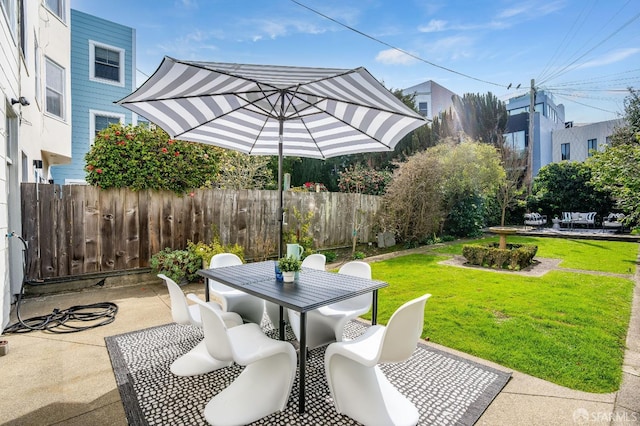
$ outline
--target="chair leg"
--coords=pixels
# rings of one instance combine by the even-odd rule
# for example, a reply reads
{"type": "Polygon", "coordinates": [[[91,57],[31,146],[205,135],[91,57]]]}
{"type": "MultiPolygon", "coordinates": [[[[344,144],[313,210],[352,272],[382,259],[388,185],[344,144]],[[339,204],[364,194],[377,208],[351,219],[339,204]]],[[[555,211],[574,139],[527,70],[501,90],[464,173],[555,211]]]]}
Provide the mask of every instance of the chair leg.
{"type": "Polygon", "coordinates": [[[177,359],[171,364],[170,369],[172,373],[178,376],[192,376],[204,374],[223,368],[230,366],[232,362],[225,362],[215,359],[209,353],[203,340],[199,344],[190,351],[177,359]]]}
{"type": "Polygon", "coordinates": [[[205,418],[209,424],[217,426],[225,426],[249,424],[275,412],[284,410],[289,398],[296,372],[296,358],[294,348],[287,343],[282,343],[289,346],[290,350],[272,356],[250,364],[241,373],[230,385],[211,399],[207,404],[204,411],[205,418]]]}
{"type": "Polygon", "coordinates": [[[370,426],[403,425],[409,426],[418,424],[419,418],[419,413],[416,407],[390,383],[378,366],[368,367],[339,355],[329,354],[330,358],[326,362],[327,379],[336,410],[340,413],[344,414],[363,424],[370,426]]]}

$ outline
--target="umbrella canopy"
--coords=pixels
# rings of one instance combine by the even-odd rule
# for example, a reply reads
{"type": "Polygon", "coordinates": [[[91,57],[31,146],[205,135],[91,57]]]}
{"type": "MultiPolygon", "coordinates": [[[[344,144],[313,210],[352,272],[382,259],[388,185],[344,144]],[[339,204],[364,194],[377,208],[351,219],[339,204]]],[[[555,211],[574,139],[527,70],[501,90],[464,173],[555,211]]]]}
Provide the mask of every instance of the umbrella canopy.
{"type": "Polygon", "coordinates": [[[254,155],[279,155],[278,185],[280,196],[279,216],[280,226],[279,255],[282,256],[282,156],[292,156],[324,159],[336,156],[365,152],[390,151],[409,132],[425,124],[425,119],[400,101],[364,68],[338,69],[184,61],[165,57],[156,72],[133,93],[117,102],[161,127],[173,138],[209,144],[254,155]]]}

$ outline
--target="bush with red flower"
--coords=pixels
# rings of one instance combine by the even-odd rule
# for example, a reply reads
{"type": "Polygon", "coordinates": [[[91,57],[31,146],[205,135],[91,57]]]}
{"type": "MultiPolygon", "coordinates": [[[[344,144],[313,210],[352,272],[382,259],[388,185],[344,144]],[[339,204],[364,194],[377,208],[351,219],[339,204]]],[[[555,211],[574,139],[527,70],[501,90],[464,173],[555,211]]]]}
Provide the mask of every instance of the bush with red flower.
{"type": "Polygon", "coordinates": [[[392,172],[385,170],[380,171],[367,168],[359,164],[350,166],[350,167],[339,173],[338,180],[338,185],[340,192],[355,193],[359,193],[371,195],[383,195],[386,191],[387,186],[392,180],[392,172]]]}
{"type": "Polygon", "coordinates": [[[85,157],[86,182],[104,188],[114,188],[127,187],[133,190],[151,189],[160,190],[169,190],[182,195],[190,189],[210,186],[216,177],[219,166],[220,148],[207,145],[170,139],[164,131],[158,128],[150,129],[145,126],[138,126],[113,124],[97,134],[93,145],[85,157]]]}

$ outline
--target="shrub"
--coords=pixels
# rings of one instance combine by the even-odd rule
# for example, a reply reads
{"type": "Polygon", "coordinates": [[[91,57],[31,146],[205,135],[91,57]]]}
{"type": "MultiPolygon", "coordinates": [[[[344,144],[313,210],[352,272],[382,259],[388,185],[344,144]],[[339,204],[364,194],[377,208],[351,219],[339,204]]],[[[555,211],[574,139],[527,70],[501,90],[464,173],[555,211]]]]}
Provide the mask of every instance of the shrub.
{"type": "Polygon", "coordinates": [[[356,251],[358,252],[353,253],[353,259],[356,260],[364,259],[366,256],[366,254],[360,251],[356,251]]]}
{"type": "Polygon", "coordinates": [[[337,258],[337,253],[334,251],[327,251],[321,253],[324,254],[326,258],[326,262],[329,263],[330,263],[334,262],[337,258]]]}
{"type": "Polygon", "coordinates": [[[188,240],[187,249],[201,259],[201,267],[208,268],[212,257],[217,254],[222,253],[230,253],[235,254],[244,261],[244,248],[238,244],[228,245],[224,245],[220,242],[218,237],[216,235],[211,243],[208,244],[203,242],[194,243],[188,240]]]}
{"type": "Polygon", "coordinates": [[[185,280],[188,282],[196,281],[198,278],[197,271],[202,268],[202,260],[197,254],[190,250],[173,250],[168,247],[163,250],[153,255],[150,260],[150,265],[155,273],[162,273],[176,282],[179,283],[185,280]]]}
{"type": "Polygon", "coordinates": [[[338,185],[340,192],[355,193],[359,193],[373,195],[381,195],[385,193],[386,189],[392,178],[392,173],[386,170],[381,171],[370,169],[358,164],[347,169],[339,173],[338,180],[338,185]]]}
{"type": "Polygon", "coordinates": [[[149,189],[158,190],[169,190],[182,195],[190,189],[210,186],[216,178],[220,148],[207,145],[171,139],[162,129],[151,130],[144,126],[125,126],[113,124],[98,133],[90,150],[85,157],[86,164],[85,169],[87,173],[86,180],[89,184],[105,188],[121,188],[125,187],[135,190],[149,189]]]}
{"type": "Polygon", "coordinates": [[[507,249],[500,249],[497,243],[490,243],[485,245],[473,244],[463,246],[462,254],[467,260],[469,264],[482,266],[495,269],[506,269],[518,271],[531,265],[538,248],[536,245],[518,244],[507,244],[507,249]]]}

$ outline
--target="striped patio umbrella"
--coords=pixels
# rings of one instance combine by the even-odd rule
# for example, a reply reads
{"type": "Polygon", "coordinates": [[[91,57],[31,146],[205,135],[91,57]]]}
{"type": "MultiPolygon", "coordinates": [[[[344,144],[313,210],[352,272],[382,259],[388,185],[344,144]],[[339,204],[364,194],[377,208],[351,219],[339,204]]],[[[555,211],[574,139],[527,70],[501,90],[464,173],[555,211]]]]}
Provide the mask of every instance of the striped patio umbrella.
{"type": "Polygon", "coordinates": [[[133,111],[164,129],[173,138],[209,144],[254,155],[277,155],[279,159],[278,181],[279,195],[279,255],[282,256],[282,230],[283,208],[282,183],[282,156],[304,157],[321,159],[356,153],[393,150],[396,144],[409,132],[425,124],[425,119],[400,101],[364,68],[337,69],[186,61],[165,57],[156,72],[133,93],[116,103],[133,111]]]}

